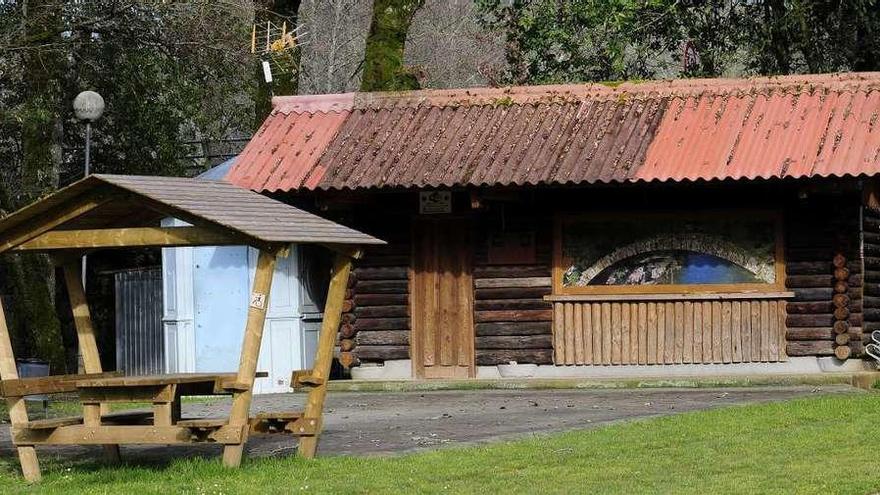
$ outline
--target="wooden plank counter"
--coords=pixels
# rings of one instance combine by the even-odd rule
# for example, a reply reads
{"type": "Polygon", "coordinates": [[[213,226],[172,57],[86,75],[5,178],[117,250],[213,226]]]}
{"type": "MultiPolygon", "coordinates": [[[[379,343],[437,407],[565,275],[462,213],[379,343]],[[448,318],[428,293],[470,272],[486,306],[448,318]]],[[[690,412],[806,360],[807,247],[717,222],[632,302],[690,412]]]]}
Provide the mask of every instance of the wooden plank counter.
{"type": "Polygon", "coordinates": [[[767,293],[659,294],[593,295],[549,296],[545,298],[553,304],[553,328],[554,362],[558,365],[627,365],[774,362],[787,360],[785,349],[786,315],[785,300],[794,295],[787,292],[767,293]]]}

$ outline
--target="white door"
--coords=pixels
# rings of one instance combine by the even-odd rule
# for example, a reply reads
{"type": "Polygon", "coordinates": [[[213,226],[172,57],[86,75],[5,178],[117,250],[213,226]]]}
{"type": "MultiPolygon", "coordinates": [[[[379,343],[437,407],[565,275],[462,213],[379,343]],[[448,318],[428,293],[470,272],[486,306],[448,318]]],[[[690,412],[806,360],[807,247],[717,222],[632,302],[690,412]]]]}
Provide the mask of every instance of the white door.
{"type": "MultiPolygon", "coordinates": [[[[258,361],[258,371],[265,371],[270,375],[266,378],[257,378],[254,393],[282,393],[291,392],[290,381],[293,371],[305,368],[302,356],[302,328],[299,307],[300,289],[296,246],[292,246],[289,255],[277,260],[263,336],[260,357],[258,361]]],[[[249,262],[252,282],[257,256],[257,250],[249,249],[249,262]]]]}
{"type": "MultiPolygon", "coordinates": [[[[162,251],[165,267],[165,314],[167,369],[172,372],[237,372],[249,297],[257,259],[257,251],[243,246],[221,247],[167,248],[162,251]]],[[[269,377],[256,379],[255,393],[290,393],[290,379],[293,371],[305,368],[303,357],[303,327],[299,309],[300,291],[296,250],[294,246],[290,255],[277,260],[257,370],[269,373],[269,377]]]]}

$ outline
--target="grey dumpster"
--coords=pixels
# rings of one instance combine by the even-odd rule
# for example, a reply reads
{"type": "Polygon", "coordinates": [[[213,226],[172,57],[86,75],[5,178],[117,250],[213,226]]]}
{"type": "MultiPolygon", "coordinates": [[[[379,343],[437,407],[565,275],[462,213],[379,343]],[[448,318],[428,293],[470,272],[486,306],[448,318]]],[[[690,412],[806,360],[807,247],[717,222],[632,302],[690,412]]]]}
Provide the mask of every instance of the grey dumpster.
{"type": "MultiPolygon", "coordinates": [[[[46,377],[50,375],[50,367],[48,362],[37,359],[25,359],[17,361],[17,370],[20,378],[46,377]]],[[[44,414],[47,414],[49,397],[46,395],[32,395],[24,397],[26,401],[41,402],[44,410],[44,414]]]]}

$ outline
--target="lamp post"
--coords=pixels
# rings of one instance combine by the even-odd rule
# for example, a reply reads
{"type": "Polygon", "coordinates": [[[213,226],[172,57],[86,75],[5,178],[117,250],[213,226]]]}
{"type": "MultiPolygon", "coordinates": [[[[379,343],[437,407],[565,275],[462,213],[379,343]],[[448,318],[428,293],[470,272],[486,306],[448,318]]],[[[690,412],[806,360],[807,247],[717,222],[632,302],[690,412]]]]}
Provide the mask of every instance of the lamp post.
{"type": "MultiPolygon", "coordinates": [[[[73,102],[74,111],[77,119],[86,123],[85,149],[84,178],[90,174],[90,151],[91,129],[91,123],[100,118],[103,113],[105,106],[103,98],[96,92],[88,90],[79,93],[75,98],[73,102]]],[[[86,254],[82,258],[82,282],[84,289],[86,284],[86,254]]]]}
{"type": "Polygon", "coordinates": [[[91,91],[83,91],[76,96],[73,102],[73,106],[75,114],[78,120],[85,121],[86,126],[85,149],[85,159],[84,176],[90,175],[90,153],[91,123],[100,118],[103,113],[105,106],[103,98],[97,92],[91,91]]]}

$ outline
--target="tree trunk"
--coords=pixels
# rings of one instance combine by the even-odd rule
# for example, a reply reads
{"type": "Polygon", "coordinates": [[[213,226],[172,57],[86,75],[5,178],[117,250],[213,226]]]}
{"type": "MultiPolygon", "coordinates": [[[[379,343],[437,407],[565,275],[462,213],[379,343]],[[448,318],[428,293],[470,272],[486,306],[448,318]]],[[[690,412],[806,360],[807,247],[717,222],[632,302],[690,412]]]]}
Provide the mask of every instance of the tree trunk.
{"type": "Polygon", "coordinates": [[[419,83],[415,76],[407,71],[403,64],[404,45],[414,13],[423,6],[424,0],[375,0],[370,29],[366,43],[363,78],[361,84],[361,91],[394,91],[418,89],[419,83]]]}

